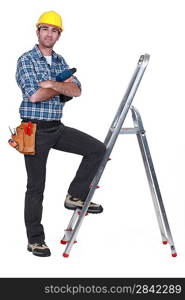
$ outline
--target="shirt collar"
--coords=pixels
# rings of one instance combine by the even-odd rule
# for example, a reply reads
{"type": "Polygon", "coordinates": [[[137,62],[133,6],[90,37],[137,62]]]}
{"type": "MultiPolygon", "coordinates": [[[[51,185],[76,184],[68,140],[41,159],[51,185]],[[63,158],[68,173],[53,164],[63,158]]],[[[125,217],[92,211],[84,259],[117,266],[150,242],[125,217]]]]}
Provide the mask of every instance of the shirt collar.
{"type": "MultiPolygon", "coordinates": [[[[33,47],[32,51],[33,49],[33,55],[38,58],[42,58],[43,56],[43,55],[40,50],[37,44],[33,47]]],[[[57,59],[58,59],[58,56],[56,52],[52,50],[52,58],[57,59]]]]}

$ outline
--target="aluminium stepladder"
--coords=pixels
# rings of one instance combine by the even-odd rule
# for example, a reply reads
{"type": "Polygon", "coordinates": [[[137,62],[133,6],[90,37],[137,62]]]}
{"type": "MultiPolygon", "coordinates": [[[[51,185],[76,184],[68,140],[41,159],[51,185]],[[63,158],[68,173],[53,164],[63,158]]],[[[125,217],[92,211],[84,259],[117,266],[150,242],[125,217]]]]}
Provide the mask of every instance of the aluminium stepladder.
{"type": "Polygon", "coordinates": [[[110,154],[113,148],[119,134],[136,134],[140,149],[147,177],[152,198],[158,223],[162,239],[162,243],[165,244],[169,243],[171,249],[171,253],[173,257],[177,256],[172,236],[167,217],[161,195],[155,171],[146,137],[141,117],[137,109],[131,106],[134,97],[141,80],[149,61],[150,56],[146,53],[145,55],[141,55],[133,75],[115,116],[104,142],[106,146],[106,152],[98,170],[91,184],[91,187],[85,201],[82,209],[76,209],[74,212],[63,237],[60,244],[66,244],[66,248],[63,254],[64,257],[68,257],[74,243],[76,243],[76,238],[85,216],[87,215],[89,205],[102,174],[109,159],[110,154]],[[122,126],[129,110],[131,109],[134,126],[133,128],[122,128],[122,126]]]}

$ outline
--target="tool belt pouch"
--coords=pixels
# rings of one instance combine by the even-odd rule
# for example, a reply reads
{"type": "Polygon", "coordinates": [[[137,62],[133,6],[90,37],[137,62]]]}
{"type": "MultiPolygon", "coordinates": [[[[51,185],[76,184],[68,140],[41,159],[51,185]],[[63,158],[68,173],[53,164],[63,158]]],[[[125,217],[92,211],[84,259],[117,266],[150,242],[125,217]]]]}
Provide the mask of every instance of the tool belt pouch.
{"type": "Polygon", "coordinates": [[[13,134],[11,137],[17,144],[15,148],[17,150],[22,154],[33,155],[35,154],[35,140],[36,128],[36,124],[31,122],[25,123],[27,122],[22,122],[20,123],[22,124],[17,127],[16,128],[17,134],[13,134]]]}

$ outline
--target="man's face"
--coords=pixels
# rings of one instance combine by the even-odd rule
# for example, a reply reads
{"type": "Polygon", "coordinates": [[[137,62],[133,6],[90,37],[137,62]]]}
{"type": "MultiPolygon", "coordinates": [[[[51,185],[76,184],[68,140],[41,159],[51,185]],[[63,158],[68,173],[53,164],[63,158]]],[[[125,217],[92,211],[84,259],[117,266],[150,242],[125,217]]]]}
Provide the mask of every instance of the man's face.
{"type": "Polygon", "coordinates": [[[58,28],[57,27],[44,24],[41,24],[37,30],[37,34],[39,42],[43,47],[49,48],[53,48],[54,45],[59,38],[60,36],[60,32],[58,28]]]}

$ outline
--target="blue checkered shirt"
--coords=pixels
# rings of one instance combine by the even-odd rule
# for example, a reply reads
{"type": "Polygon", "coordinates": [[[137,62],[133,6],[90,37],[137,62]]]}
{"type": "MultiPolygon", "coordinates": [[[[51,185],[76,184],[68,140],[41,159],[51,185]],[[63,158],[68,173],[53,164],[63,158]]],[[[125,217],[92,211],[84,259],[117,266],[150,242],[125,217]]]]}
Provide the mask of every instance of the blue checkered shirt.
{"type": "MultiPolygon", "coordinates": [[[[45,58],[40,51],[36,44],[33,49],[27,52],[20,56],[17,63],[16,77],[17,85],[21,88],[22,92],[23,100],[21,104],[19,109],[20,117],[23,119],[34,119],[50,121],[51,120],[61,120],[64,103],[60,102],[60,97],[56,96],[47,100],[39,102],[33,103],[29,101],[29,97],[33,95],[40,87],[38,82],[49,80],[56,80],[56,76],[60,73],[66,69],[69,69],[69,67],[62,56],[57,54],[53,50],[52,55],[52,62],[51,66],[47,64],[47,62],[45,58]]],[[[81,90],[81,85],[78,79],[73,75],[73,81],[81,90]]]]}

